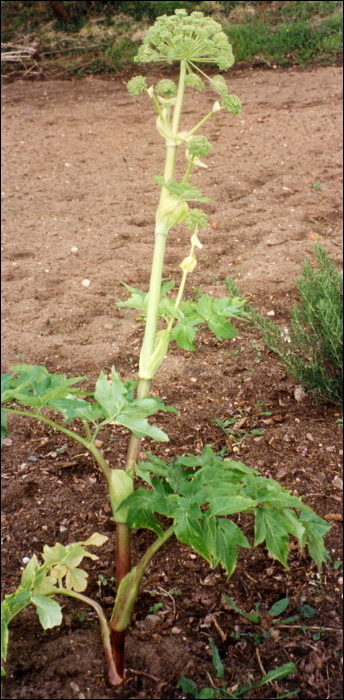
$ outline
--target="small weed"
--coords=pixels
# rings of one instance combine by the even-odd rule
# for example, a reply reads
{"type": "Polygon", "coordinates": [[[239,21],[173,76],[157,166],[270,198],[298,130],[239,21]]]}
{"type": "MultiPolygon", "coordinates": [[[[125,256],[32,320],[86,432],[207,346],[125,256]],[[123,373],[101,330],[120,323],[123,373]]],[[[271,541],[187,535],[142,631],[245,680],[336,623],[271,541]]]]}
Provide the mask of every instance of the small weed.
{"type": "Polygon", "coordinates": [[[163,603],[157,603],[155,604],[149,608],[149,613],[153,613],[154,614],[159,610],[163,608],[163,603]]]}
{"type": "MultiPolygon", "coordinates": [[[[224,681],[225,669],[222,663],[219,652],[212,638],[208,638],[212,653],[212,661],[217,679],[223,680],[222,685],[213,682],[209,673],[207,674],[212,687],[205,688],[199,691],[195,682],[184,677],[180,677],[179,681],[179,685],[182,691],[186,695],[190,695],[195,698],[217,698],[225,700],[230,700],[238,698],[245,698],[248,691],[252,690],[272,681],[285,678],[296,670],[295,663],[288,663],[283,665],[268,672],[262,680],[252,685],[248,676],[248,684],[240,685],[236,683],[234,693],[229,692],[226,688],[227,683],[224,681]]],[[[260,639],[258,634],[253,633],[247,633],[235,638],[246,637],[252,637],[255,644],[259,644],[260,639]]],[[[289,693],[279,697],[291,697],[300,691],[294,691],[293,693],[289,693]]]]}
{"type": "Polygon", "coordinates": [[[322,185],[321,185],[320,181],[316,181],[318,182],[315,182],[313,186],[315,190],[320,190],[322,189],[322,185]]]}

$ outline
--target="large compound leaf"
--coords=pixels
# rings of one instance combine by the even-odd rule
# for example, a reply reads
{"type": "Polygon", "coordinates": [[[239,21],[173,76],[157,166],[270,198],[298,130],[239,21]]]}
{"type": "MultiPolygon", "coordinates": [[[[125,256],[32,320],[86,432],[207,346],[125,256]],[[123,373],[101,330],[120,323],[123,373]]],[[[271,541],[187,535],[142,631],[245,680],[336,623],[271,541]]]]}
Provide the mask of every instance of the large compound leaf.
{"type": "Polygon", "coordinates": [[[324,536],[329,528],[328,524],[316,515],[298,498],[293,497],[274,480],[261,477],[259,472],[236,460],[222,460],[207,445],[198,457],[189,454],[183,455],[174,462],[167,465],[158,457],[146,453],[146,461],[138,463],[137,472],[151,487],[152,491],[140,490],[128,498],[123,505],[128,508],[128,523],[130,527],[148,527],[161,536],[162,532],[160,523],[156,520],[154,512],[173,518],[175,535],[182,541],[189,544],[215,567],[220,562],[230,576],[233,571],[237,560],[237,547],[249,547],[247,539],[235,523],[224,517],[240,512],[255,513],[255,546],[265,542],[269,552],[287,568],[289,535],[297,537],[302,547],[308,543],[309,552],[319,566],[325,559],[324,536]],[[298,518],[292,507],[302,512],[298,518]]]}

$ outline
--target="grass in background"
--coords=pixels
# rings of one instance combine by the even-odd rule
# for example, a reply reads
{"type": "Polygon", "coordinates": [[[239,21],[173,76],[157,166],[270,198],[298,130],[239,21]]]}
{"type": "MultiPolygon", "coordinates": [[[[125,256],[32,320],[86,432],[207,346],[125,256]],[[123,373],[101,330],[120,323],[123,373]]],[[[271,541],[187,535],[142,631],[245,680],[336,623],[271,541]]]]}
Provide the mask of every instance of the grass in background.
{"type": "Polygon", "coordinates": [[[308,2],[285,3],[289,7],[282,7],[279,17],[282,23],[274,21],[274,25],[268,22],[266,17],[257,16],[249,19],[243,24],[224,24],[224,31],[233,47],[234,56],[236,61],[250,61],[257,57],[269,63],[285,66],[289,64],[304,65],[314,62],[333,62],[335,56],[343,50],[343,19],[342,14],[338,13],[314,22],[314,15],[310,13],[311,8],[304,8],[303,5],[338,5],[338,3],[308,2]],[[307,17],[302,18],[307,11],[307,17]],[[289,18],[286,23],[283,18],[289,18]],[[294,11],[293,19],[290,15],[294,11]],[[287,12],[284,16],[283,9],[287,12]]]}

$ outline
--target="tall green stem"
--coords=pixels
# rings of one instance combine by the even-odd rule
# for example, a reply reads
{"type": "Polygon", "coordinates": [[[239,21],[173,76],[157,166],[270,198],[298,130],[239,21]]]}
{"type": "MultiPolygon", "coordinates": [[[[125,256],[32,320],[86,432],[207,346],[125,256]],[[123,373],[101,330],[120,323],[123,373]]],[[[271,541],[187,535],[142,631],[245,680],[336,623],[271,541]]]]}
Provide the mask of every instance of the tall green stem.
{"type": "MultiPolygon", "coordinates": [[[[164,257],[167,235],[166,231],[161,231],[157,224],[155,232],[155,242],[150,281],[146,324],[142,350],[142,356],[143,364],[147,363],[155,349],[158,318],[158,308],[160,296],[164,257]]],[[[116,589],[119,590],[120,583],[130,570],[130,532],[126,525],[117,523],[116,548],[116,589]]],[[[185,86],[186,64],[183,60],[180,67],[180,76],[172,123],[172,132],[175,137],[178,132],[185,86]]],[[[124,652],[125,630],[115,630],[112,626],[111,637],[111,643],[117,669],[121,676],[124,671],[124,652]]],[[[138,460],[142,440],[132,433],[129,442],[125,469],[135,477],[135,464],[138,460]]],[[[173,144],[167,144],[166,157],[164,171],[164,178],[166,182],[173,177],[177,145],[173,144]]],[[[139,376],[137,398],[142,399],[149,395],[151,380],[139,376]]],[[[169,195],[167,188],[163,186],[161,190],[159,207],[169,195]]],[[[148,560],[145,567],[156,549],[153,546],[152,553],[148,555],[148,560]]],[[[144,568],[140,576],[141,581],[144,568]]]]}
{"type": "MultiPolygon", "coordinates": [[[[166,233],[162,233],[156,230],[155,235],[155,243],[151,273],[145,331],[142,350],[143,361],[147,361],[154,351],[155,347],[158,318],[158,306],[160,299],[161,284],[166,240],[166,233]]],[[[185,86],[186,64],[182,60],[180,68],[180,76],[172,123],[172,134],[176,136],[178,132],[185,86]]],[[[141,440],[131,433],[127,455],[126,470],[135,476],[135,463],[137,462],[140,450],[141,440]]],[[[167,145],[166,157],[164,171],[164,180],[167,181],[173,177],[177,145],[167,145]]],[[[137,393],[137,398],[144,398],[149,395],[151,380],[139,378],[137,393]]],[[[168,189],[162,186],[159,206],[169,194],[168,189]]]]}

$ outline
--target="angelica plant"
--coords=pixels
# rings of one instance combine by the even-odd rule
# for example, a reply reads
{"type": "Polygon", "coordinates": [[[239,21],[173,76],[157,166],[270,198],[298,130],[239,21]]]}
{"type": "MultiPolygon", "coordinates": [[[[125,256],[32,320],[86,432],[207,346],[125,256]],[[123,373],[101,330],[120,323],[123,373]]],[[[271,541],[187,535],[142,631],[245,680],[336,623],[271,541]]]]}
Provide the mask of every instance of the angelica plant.
{"type": "Polygon", "coordinates": [[[144,76],[136,76],[128,82],[128,91],[133,97],[145,92],[156,112],[156,127],[167,148],[163,174],[154,177],[161,190],[156,214],[153,259],[148,293],[124,284],[132,296],[119,305],[139,309],[145,317],[145,330],[139,365],[138,381],[122,382],[114,367],[109,378],[102,371],[92,393],[79,388],[82,377],[66,379],[63,375],[50,374],[45,367],[18,365],[2,377],[2,436],[7,432],[6,414],[17,414],[36,418],[82,444],[97,462],[107,482],[113,516],[116,523],[116,597],[111,619],[107,621],[99,605],[83,596],[85,577],[79,572],[76,577],[83,587],[71,585],[76,578],[67,574],[67,562],[71,556],[75,566],[82,560],[85,544],[101,544],[99,539],[81,543],[75,557],[57,543],[53,559],[44,557],[43,569],[34,557],[13,597],[5,598],[3,624],[6,643],[1,655],[6,659],[8,623],[20,609],[20,601],[37,605],[37,596],[48,596],[52,618],[40,617],[43,627],[59,623],[60,617],[52,599],[56,595],[72,595],[93,606],[99,616],[111,685],[120,685],[124,678],[124,647],[125,635],[144,573],[153,556],[173,535],[193,548],[213,567],[221,564],[229,577],[235,569],[239,547],[250,547],[247,538],[229,516],[239,512],[251,513],[255,520],[255,545],[263,544],[287,568],[289,534],[297,538],[302,549],[305,545],[320,570],[325,557],[323,538],[330,527],[305,504],[273,481],[262,478],[259,472],[237,461],[223,461],[207,445],[199,457],[184,455],[167,465],[160,459],[147,453],[145,461],[139,460],[142,437],[164,442],[169,439],[163,431],[149,423],[148,418],[159,410],[174,411],[150,394],[151,383],[165,356],[172,341],[189,350],[195,350],[193,342],[198,328],[208,326],[219,340],[232,338],[237,334],[228,318],[245,316],[241,298],[212,299],[204,293],[197,302],[182,300],[186,281],[197,265],[197,250],[202,247],[203,233],[207,221],[205,213],[197,207],[189,209],[188,201],[201,203],[209,200],[188,181],[194,167],[207,167],[203,160],[212,148],[209,140],[198,131],[217,112],[224,109],[235,115],[242,109],[239,98],[229,93],[224,76],[208,77],[200,66],[209,63],[227,71],[234,62],[232,50],[219,24],[197,11],[188,16],[185,10],[177,10],[172,17],[159,17],[148,33],[135,59],[140,62],[178,62],[180,66],[178,85],[168,79],[160,80],[157,85],[148,87],[144,76]],[[161,283],[167,235],[173,226],[183,222],[189,231],[190,246],[180,264],[181,277],[175,298],[169,296],[175,281],[161,283]],[[97,446],[96,436],[108,424],[124,426],[131,434],[124,469],[111,467],[97,446]],[[206,79],[220,97],[193,128],[186,130],[179,129],[185,89],[203,90],[206,79]],[[132,528],[148,528],[156,534],[156,539],[134,567],[131,561],[131,532],[132,528]],[[174,178],[177,149],[181,150],[186,161],[185,173],[179,183],[174,178]],[[140,477],[147,487],[135,490],[135,477],[140,477]],[[50,577],[43,586],[37,584],[37,577],[50,577]],[[164,526],[155,515],[167,517],[168,525],[164,526]],[[62,422],[54,418],[55,413],[62,415],[62,422]],[[66,426],[77,419],[72,429],[66,426]],[[159,318],[163,326],[158,330],[159,318]]]}

